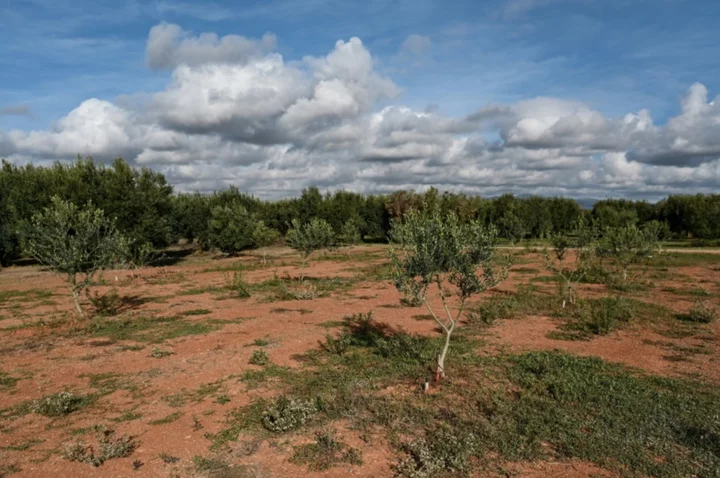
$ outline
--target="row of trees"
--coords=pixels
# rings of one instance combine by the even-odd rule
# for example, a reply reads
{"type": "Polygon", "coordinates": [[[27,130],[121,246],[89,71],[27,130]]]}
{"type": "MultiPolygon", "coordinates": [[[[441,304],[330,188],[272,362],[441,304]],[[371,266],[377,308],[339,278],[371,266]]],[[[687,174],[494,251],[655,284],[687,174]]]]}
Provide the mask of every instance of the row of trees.
{"type": "Polygon", "coordinates": [[[345,191],[323,194],[315,187],[308,188],[297,198],[274,201],[262,201],[233,187],[210,194],[175,194],[163,175],[145,168],[136,170],[119,158],[109,167],[85,159],[72,164],[56,164],[50,167],[18,166],[3,162],[0,172],[0,263],[5,264],[21,255],[19,230],[37,212],[50,205],[52,197],[57,196],[80,207],[91,203],[115,221],[116,227],[127,240],[132,254],[139,261],[149,250],[162,248],[181,239],[199,242],[202,246],[232,253],[265,245],[290,230],[294,220],[304,225],[314,219],[321,219],[328,223],[338,241],[387,240],[392,220],[403,217],[410,210],[438,209],[442,214],[454,213],[461,222],[475,221],[486,226],[495,225],[500,237],[516,242],[525,238],[546,238],[572,230],[580,219],[601,229],[631,224],[640,226],[654,220],[662,224],[661,237],[720,239],[720,195],[671,196],[655,205],[644,201],[606,200],[597,202],[591,210],[583,209],[576,201],[567,198],[517,197],[510,195],[490,198],[430,190],[422,194],[409,191],[398,191],[389,195],[363,195],[345,191]]]}

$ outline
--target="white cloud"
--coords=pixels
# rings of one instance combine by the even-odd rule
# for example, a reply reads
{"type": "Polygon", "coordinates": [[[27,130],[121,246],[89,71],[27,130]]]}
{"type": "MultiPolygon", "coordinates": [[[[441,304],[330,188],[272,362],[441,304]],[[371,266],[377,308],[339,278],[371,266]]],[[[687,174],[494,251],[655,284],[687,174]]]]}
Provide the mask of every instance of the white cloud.
{"type": "Polygon", "coordinates": [[[174,24],[162,23],[151,28],[146,49],[146,62],[152,69],[170,69],[180,65],[188,65],[193,66],[214,63],[243,63],[256,56],[272,51],[276,45],[276,36],[267,32],[260,41],[237,35],[228,35],[220,38],[214,33],[206,33],[193,37],[179,26],[174,24]]]}
{"type": "MultiPolygon", "coordinates": [[[[435,107],[419,111],[396,104],[400,89],[376,68],[376,61],[359,38],[338,41],[327,55],[289,62],[269,49],[273,41],[253,40],[234,35],[219,38],[211,33],[192,37],[175,25],[160,24],[150,31],[147,60],[154,68],[172,68],[172,79],[163,91],[125,96],[114,103],[90,98],[59,120],[50,130],[0,132],[0,154],[14,161],[68,159],[87,154],[103,160],[119,157],[162,171],[181,190],[207,190],[232,184],[264,197],[292,196],[308,185],[368,192],[431,186],[489,195],[508,192],[602,197],[615,194],[658,197],[670,192],[711,191],[720,189],[720,102],[708,100],[708,90],[700,83],[691,86],[682,104],[682,112],[662,125],[656,125],[647,109],[612,119],[581,103],[555,98],[533,98],[510,104],[492,104],[463,119],[442,116],[435,107]]],[[[431,43],[419,39],[415,49],[431,43]]]]}

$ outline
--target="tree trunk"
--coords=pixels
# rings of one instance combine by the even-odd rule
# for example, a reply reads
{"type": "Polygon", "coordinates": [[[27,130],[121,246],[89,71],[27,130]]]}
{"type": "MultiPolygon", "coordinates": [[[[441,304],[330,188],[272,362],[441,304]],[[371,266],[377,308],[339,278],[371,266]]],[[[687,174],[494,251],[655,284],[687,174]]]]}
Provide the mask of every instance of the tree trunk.
{"type": "Polygon", "coordinates": [[[79,299],[80,295],[79,290],[76,289],[76,287],[71,287],[71,290],[74,302],[75,307],[78,314],[81,319],[85,319],[85,315],[80,305],[79,299]]]}
{"type": "Polygon", "coordinates": [[[436,381],[440,381],[440,379],[445,378],[445,359],[449,348],[451,336],[455,327],[451,325],[451,328],[447,329],[445,336],[445,343],[442,351],[438,358],[438,366],[436,374],[436,381]]]}

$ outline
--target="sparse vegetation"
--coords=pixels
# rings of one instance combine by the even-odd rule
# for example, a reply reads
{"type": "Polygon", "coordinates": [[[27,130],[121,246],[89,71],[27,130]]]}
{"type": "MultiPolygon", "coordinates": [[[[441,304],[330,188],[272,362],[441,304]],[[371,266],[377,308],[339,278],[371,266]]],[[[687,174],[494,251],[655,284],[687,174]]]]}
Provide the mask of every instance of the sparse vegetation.
{"type": "Polygon", "coordinates": [[[133,437],[125,435],[120,436],[116,436],[114,430],[100,426],[96,427],[97,447],[80,442],[75,442],[66,444],[64,454],[65,458],[71,461],[76,461],[89,464],[95,467],[99,467],[108,460],[115,458],[122,458],[130,456],[139,445],[137,441],[133,437]]]}

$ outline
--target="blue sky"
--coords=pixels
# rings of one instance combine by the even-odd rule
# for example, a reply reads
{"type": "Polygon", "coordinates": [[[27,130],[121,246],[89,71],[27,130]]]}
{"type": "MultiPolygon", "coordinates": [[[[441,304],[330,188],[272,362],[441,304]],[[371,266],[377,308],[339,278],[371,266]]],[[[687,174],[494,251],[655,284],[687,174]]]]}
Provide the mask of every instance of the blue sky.
{"type": "Polygon", "coordinates": [[[279,51],[287,60],[326,53],[336,40],[359,36],[404,92],[402,102],[416,108],[436,103],[445,114],[466,114],[481,105],[541,96],[553,96],[582,101],[611,116],[648,107],[658,122],[677,112],[679,99],[692,82],[699,81],[715,92],[720,78],[720,47],[716,31],[720,13],[720,2],[696,0],[523,0],[504,2],[403,0],[331,2],[326,0],[215,2],[148,2],[24,0],[3,3],[0,7],[0,104],[28,105],[33,117],[0,116],[0,128],[45,128],[89,96],[110,100],[119,95],[160,89],[168,80],[169,72],[155,73],[144,66],[144,50],[149,28],[162,21],[179,24],[188,31],[261,37],[267,31],[277,34],[279,51]],[[399,57],[398,49],[409,34],[428,36],[433,41],[421,62],[399,57]]]}
{"type": "Polygon", "coordinates": [[[0,2],[0,157],[17,163],[71,160],[78,155],[92,155],[102,162],[121,155],[133,164],[161,170],[179,190],[211,190],[233,184],[264,197],[291,196],[307,185],[381,193],[399,188],[420,189],[430,186],[489,195],[507,192],[597,197],[612,196],[658,198],[673,192],[720,191],[720,43],[717,39],[720,2],[711,0],[371,0],[359,1],[297,0],[193,2],[189,1],[25,0],[0,2]]]}

